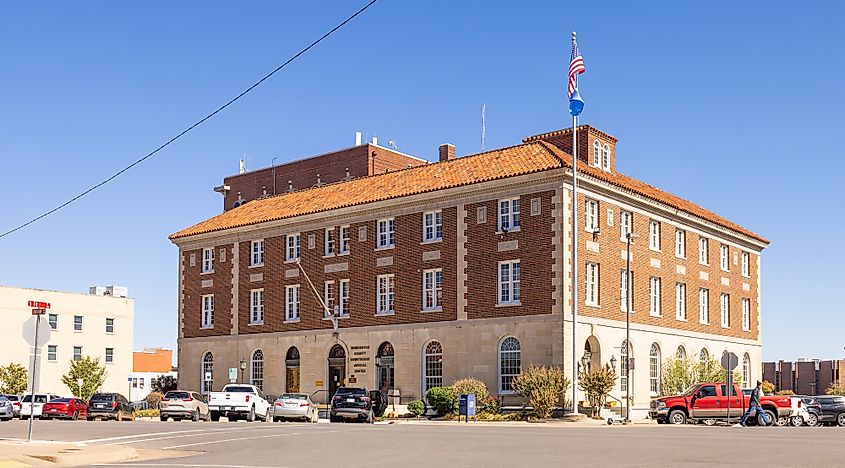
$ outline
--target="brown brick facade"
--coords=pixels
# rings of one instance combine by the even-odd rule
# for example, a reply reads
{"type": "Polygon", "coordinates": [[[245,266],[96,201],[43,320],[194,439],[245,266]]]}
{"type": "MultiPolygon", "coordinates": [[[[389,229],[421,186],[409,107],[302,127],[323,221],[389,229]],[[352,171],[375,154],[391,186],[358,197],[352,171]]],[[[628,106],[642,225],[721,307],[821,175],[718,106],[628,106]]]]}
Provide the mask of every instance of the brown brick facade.
{"type": "Polygon", "coordinates": [[[184,297],[181,305],[183,314],[183,330],[185,338],[232,334],[231,308],[232,300],[232,266],[233,250],[232,245],[215,245],[214,271],[210,273],[202,273],[202,249],[184,250],[181,255],[181,260],[183,264],[184,280],[182,285],[184,297]],[[201,328],[201,297],[208,294],[214,294],[214,328],[206,329],[201,328]],[[203,281],[212,282],[211,286],[203,287],[203,281]],[[194,266],[190,264],[192,254],[194,258],[194,266]]]}

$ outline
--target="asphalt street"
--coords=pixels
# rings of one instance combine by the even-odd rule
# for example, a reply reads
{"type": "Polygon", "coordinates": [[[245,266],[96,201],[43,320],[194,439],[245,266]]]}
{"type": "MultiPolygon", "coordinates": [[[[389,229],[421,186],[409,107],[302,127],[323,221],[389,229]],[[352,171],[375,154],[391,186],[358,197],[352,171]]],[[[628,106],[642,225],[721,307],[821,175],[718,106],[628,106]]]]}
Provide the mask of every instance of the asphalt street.
{"type": "MultiPolygon", "coordinates": [[[[745,428],[689,426],[601,426],[591,427],[554,424],[461,424],[457,423],[387,424],[228,423],[98,422],[35,421],[34,438],[41,440],[73,441],[96,445],[125,444],[141,449],[163,449],[179,452],[180,457],[104,466],[240,467],[312,467],[431,466],[454,467],[545,466],[840,466],[845,465],[844,428],[745,428]]],[[[0,422],[0,439],[26,438],[26,421],[0,422]]]]}

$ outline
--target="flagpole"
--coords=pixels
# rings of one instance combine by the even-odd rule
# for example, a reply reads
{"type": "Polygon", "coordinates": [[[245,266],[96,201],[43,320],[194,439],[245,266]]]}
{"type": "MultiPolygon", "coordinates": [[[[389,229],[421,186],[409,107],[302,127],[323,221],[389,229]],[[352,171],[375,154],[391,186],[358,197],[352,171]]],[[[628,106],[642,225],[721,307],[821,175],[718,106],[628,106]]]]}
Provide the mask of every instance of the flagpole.
{"type": "MultiPolygon", "coordinates": [[[[578,408],[577,392],[578,384],[577,353],[577,331],[578,309],[578,230],[577,163],[577,156],[578,152],[577,137],[577,123],[578,115],[573,112],[572,119],[573,130],[572,135],[573,140],[572,161],[572,277],[572,368],[573,373],[572,384],[572,403],[573,413],[578,413],[578,408]]],[[[573,51],[576,46],[576,32],[572,31],[572,39],[573,51]]],[[[577,90],[577,74],[575,77],[576,88],[577,90]]]]}

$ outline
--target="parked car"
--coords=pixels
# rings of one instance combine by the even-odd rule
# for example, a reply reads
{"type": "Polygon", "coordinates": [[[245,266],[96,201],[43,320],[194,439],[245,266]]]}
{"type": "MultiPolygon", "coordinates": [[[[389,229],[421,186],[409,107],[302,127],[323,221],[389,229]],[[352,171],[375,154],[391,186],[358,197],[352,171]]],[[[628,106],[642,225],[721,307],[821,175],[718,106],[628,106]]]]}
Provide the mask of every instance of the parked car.
{"type": "Polygon", "coordinates": [[[2,396],[8,399],[12,403],[13,407],[13,417],[20,417],[21,403],[21,399],[20,395],[15,395],[3,394],[2,396]]]}
{"type": "Polygon", "coordinates": [[[384,393],[379,390],[371,390],[369,393],[372,402],[373,408],[373,412],[376,417],[382,417],[384,414],[387,407],[387,397],[384,393]]]}
{"type": "Polygon", "coordinates": [[[134,412],[131,404],[122,394],[116,393],[99,393],[93,395],[89,401],[86,420],[90,421],[96,419],[114,419],[118,421],[129,420],[134,420],[134,412]]]}
{"type": "Polygon", "coordinates": [[[54,399],[59,398],[58,395],[46,393],[36,393],[34,396],[34,404],[32,399],[33,395],[29,394],[24,395],[21,402],[21,408],[20,415],[21,419],[28,419],[30,416],[35,417],[41,417],[44,404],[45,404],[54,399]]]}
{"type": "Polygon", "coordinates": [[[166,421],[171,417],[176,421],[189,418],[193,421],[207,420],[211,419],[208,402],[201,394],[191,391],[177,390],[167,391],[159,403],[160,415],[160,421],[166,421]]]}
{"type": "Polygon", "coordinates": [[[787,417],[781,416],[776,423],[780,426],[785,426],[788,424],[796,427],[801,426],[809,419],[809,413],[804,405],[803,400],[800,396],[791,395],[790,398],[791,409],[790,413],[787,417]]]}
{"type": "MultiPolygon", "coordinates": [[[[750,397],[743,394],[739,386],[735,384],[731,386],[733,390],[729,397],[726,383],[710,382],[693,385],[680,395],[663,397],[652,400],[649,417],[660,423],[685,424],[689,421],[727,420],[728,404],[730,404],[730,418],[739,419],[748,407],[750,397]]],[[[791,416],[792,404],[789,396],[764,396],[759,399],[761,406],[771,422],[776,422],[778,418],[791,416]]],[[[757,422],[763,422],[762,414],[757,414],[757,422]]]]}
{"type": "Polygon", "coordinates": [[[80,418],[86,419],[87,415],[87,405],[85,401],[78,398],[57,398],[52,400],[44,405],[42,411],[42,419],[51,419],[55,418],[76,420],[80,418]]]}
{"type": "Polygon", "coordinates": [[[330,416],[330,422],[338,422],[348,419],[355,419],[369,423],[373,423],[374,415],[372,401],[370,396],[365,388],[351,387],[343,387],[338,388],[331,401],[330,416]]]}
{"type": "Polygon", "coordinates": [[[12,402],[4,396],[0,396],[0,420],[7,421],[13,419],[14,415],[14,411],[12,402]]]}
{"type": "Polygon", "coordinates": [[[300,419],[307,422],[318,423],[318,410],[317,406],[307,394],[287,393],[280,396],[274,401],[272,418],[274,422],[282,421],[288,419],[300,419]]]}
{"type": "Polygon", "coordinates": [[[821,406],[816,398],[811,396],[800,396],[808,413],[807,419],[803,422],[807,425],[812,427],[820,425],[821,406]]]}
{"type": "Polygon", "coordinates": [[[835,424],[839,426],[845,426],[845,396],[825,395],[821,395],[816,397],[821,407],[821,413],[820,422],[823,424],[835,424]]]}
{"type": "Polygon", "coordinates": [[[245,419],[251,422],[257,419],[270,422],[272,405],[266,399],[262,391],[255,386],[246,384],[226,384],[220,392],[211,392],[209,396],[209,405],[211,420],[218,421],[221,416],[226,416],[230,422],[239,419],[245,419]]]}

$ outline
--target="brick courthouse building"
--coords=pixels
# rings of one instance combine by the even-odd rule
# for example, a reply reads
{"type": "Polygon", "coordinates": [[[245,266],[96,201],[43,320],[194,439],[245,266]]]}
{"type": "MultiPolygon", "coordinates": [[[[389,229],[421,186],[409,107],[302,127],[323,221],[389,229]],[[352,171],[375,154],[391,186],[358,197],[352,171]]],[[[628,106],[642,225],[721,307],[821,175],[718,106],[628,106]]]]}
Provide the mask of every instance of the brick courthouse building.
{"type": "MultiPolygon", "coordinates": [[[[529,364],[559,365],[571,376],[571,160],[571,129],[524,138],[523,144],[458,158],[451,144],[440,146],[440,162],[425,164],[410,156],[401,170],[369,171],[362,177],[346,176],[338,182],[296,190],[282,165],[273,172],[286,193],[259,197],[170,236],[179,249],[179,365],[181,382],[188,388],[218,389],[228,381],[228,368],[245,368],[238,378],[261,385],[267,393],[331,391],[343,383],[399,391],[403,402],[420,397],[428,389],[469,375],[484,380],[491,392],[509,398],[512,377],[529,364]],[[340,315],[340,334],[334,337],[318,296],[340,315]]],[[[699,206],[616,172],[616,138],[589,126],[579,128],[579,243],[579,316],[578,345],[590,366],[625,362],[625,291],[632,285],[631,337],[633,417],[643,416],[658,387],[662,361],[671,356],[720,356],[724,349],[738,354],[746,382],[760,378],[760,256],[767,240],[699,206]],[[632,245],[630,281],[625,276],[626,233],[629,229],[640,236],[632,245]]],[[[626,383],[621,377],[613,395],[621,399],[626,383]]],[[[251,178],[266,185],[269,168],[251,178]]],[[[369,149],[364,155],[388,149],[363,144],[369,149]]]]}

